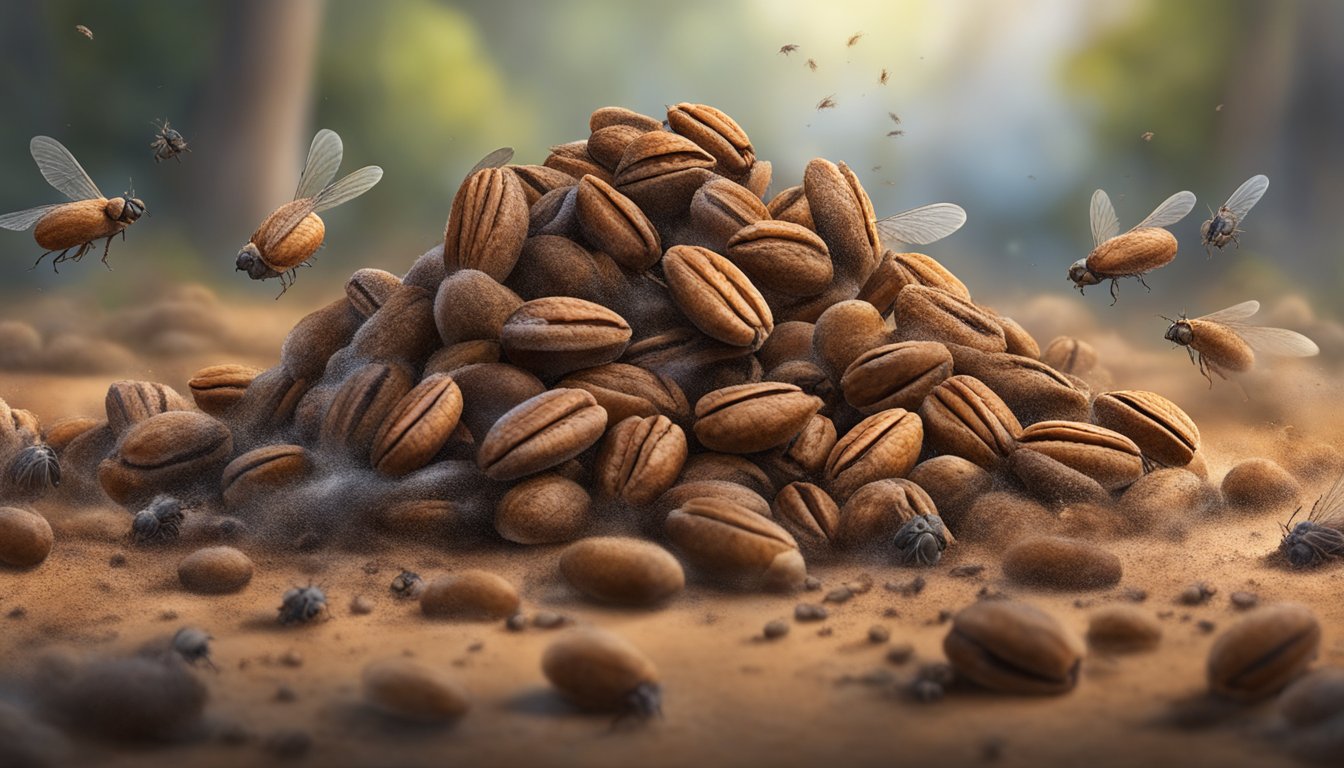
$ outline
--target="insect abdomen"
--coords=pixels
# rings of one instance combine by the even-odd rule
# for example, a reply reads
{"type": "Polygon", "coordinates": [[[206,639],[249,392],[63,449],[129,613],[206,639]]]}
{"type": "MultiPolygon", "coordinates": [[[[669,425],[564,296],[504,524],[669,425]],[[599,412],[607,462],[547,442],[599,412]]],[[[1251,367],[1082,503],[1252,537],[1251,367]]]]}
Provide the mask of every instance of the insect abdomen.
{"type": "Polygon", "coordinates": [[[1237,373],[1249,370],[1254,362],[1254,353],[1250,346],[1233,331],[1217,324],[1191,320],[1192,336],[1191,346],[1208,362],[1223,370],[1237,373]]]}
{"type": "MultiPolygon", "coordinates": [[[[310,213],[282,239],[262,252],[262,257],[269,267],[277,272],[283,272],[296,267],[309,259],[323,243],[325,232],[324,221],[315,213],[310,213]]],[[[261,243],[266,241],[264,230],[278,218],[279,210],[262,226],[251,242],[261,243]]]]}
{"type": "Polygon", "coordinates": [[[34,237],[38,245],[50,251],[63,250],[116,234],[126,227],[125,223],[111,220],[106,213],[108,199],[97,198],[64,204],[46,214],[37,222],[34,232],[34,237]]]}
{"type": "Polygon", "coordinates": [[[1098,275],[1129,275],[1140,274],[1163,266],[1174,259],[1178,246],[1176,238],[1166,229],[1149,227],[1130,231],[1107,240],[1095,248],[1087,258],[1086,263],[1089,270],[1098,275]]]}

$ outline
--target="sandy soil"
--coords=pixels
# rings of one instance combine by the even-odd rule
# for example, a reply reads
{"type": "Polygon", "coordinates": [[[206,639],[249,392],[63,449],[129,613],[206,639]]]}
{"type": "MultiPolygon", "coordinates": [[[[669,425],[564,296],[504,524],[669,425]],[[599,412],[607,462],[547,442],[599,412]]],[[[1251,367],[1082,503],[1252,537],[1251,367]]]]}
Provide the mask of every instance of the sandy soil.
{"type": "MultiPolygon", "coordinates": [[[[1269,567],[1262,558],[1277,545],[1281,512],[1183,521],[1175,510],[1169,532],[1105,543],[1125,564],[1119,587],[1094,592],[1035,592],[1004,580],[995,548],[961,544],[926,575],[927,589],[912,597],[883,587],[908,582],[920,572],[877,564],[816,566],[824,591],[791,596],[730,593],[697,582],[659,611],[601,609],[581,600],[559,579],[555,547],[449,551],[413,541],[359,552],[273,553],[250,548],[258,573],[241,593],[213,598],[185,593],[176,580],[176,562],[195,547],[188,541],[153,549],[131,547],[124,538],[130,517],[121,509],[44,509],[58,535],[49,560],[30,572],[0,571],[0,680],[21,678],[41,655],[64,649],[83,655],[120,654],[187,624],[210,630],[218,672],[198,670],[210,692],[205,724],[176,743],[132,746],[72,739],[62,764],[96,766],[228,766],[280,762],[263,744],[279,730],[300,729],[313,738],[302,765],[348,765],[816,765],[835,760],[850,765],[1130,766],[1135,765],[1275,766],[1296,764],[1275,737],[1273,705],[1223,710],[1201,706],[1206,654],[1215,636],[1238,617],[1227,596],[1238,589],[1257,593],[1262,603],[1293,599],[1311,606],[1325,628],[1319,664],[1344,664],[1344,566],[1293,574],[1269,567]],[[941,702],[920,704],[899,693],[921,663],[940,661],[946,614],[974,601],[983,589],[1039,604],[1081,635],[1091,609],[1147,592],[1141,606],[1160,617],[1165,634],[1158,650],[1133,657],[1089,656],[1077,690],[1056,698],[1012,698],[955,686],[941,702]],[[574,711],[547,687],[538,660],[557,630],[508,631],[501,623],[457,624],[426,620],[415,602],[394,599],[387,586],[402,567],[431,577],[470,567],[489,568],[519,585],[528,614],[543,608],[620,632],[656,661],[664,679],[664,717],[640,727],[574,711]],[[404,654],[449,671],[472,695],[473,709],[452,728],[413,728],[389,723],[360,704],[359,673],[369,660],[404,654]],[[310,626],[280,628],[274,614],[285,588],[311,582],[322,585],[330,598],[331,619],[310,626]],[[875,584],[818,623],[792,622],[793,605],[865,574],[875,584]],[[1176,594],[1198,579],[1219,588],[1208,605],[1178,606],[1176,594]],[[759,639],[764,623],[789,618],[790,635],[771,643],[759,639]],[[913,661],[897,666],[884,658],[890,645],[909,642],[916,649],[913,661]],[[967,563],[987,566],[977,577],[956,577],[948,571],[967,563]],[[359,595],[373,601],[373,613],[356,616],[349,605],[359,595]],[[890,629],[889,643],[867,642],[873,624],[890,629]],[[282,660],[291,650],[302,657],[297,667],[282,660]]],[[[1191,394],[1215,482],[1240,457],[1273,453],[1286,424],[1328,438],[1339,424],[1322,369],[1297,368],[1248,402],[1228,386],[1206,395],[1197,374],[1164,358],[1156,368],[1140,353],[1113,356],[1115,382],[1191,394]]],[[[51,421],[64,415],[99,414],[110,377],[0,373],[0,396],[51,421]]],[[[185,380],[198,365],[238,358],[204,355],[145,372],[185,392],[185,380]]],[[[1308,503],[1321,491],[1319,481],[1303,490],[1308,503]]],[[[16,689],[0,684],[0,702],[16,689]]]]}

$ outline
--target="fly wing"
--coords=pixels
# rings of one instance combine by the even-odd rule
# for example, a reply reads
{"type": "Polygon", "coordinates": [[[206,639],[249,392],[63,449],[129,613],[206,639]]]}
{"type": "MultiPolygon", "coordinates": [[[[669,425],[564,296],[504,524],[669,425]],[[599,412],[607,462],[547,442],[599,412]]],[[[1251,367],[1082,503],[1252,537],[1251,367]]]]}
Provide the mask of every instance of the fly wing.
{"type": "Polygon", "coordinates": [[[382,177],[383,171],[379,166],[367,166],[357,170],[322,190],[314,199],[313,212],[324,211],[342,204],[363,194],[377,184],[382,177]]]}
{"type": "Polygon", "coordinates": [[[0,228],[16,231],[21,231],[29,229],[44,215],[50,211],[65,204],[53,204],[28,209],[11,213],[0,215],[0,228]]]}
{"type": "Polygon", "coordinates": [[[1266,175],[1256,175],[1244,182],[1232,195],[1224,205],[1238,220],[1243,219],[1258,202],[1265,193],[1269,185],[1269,181],[1266,175]]]}
{"type": "Polygon", "coordinates": [[[1245,341],[1255,352],[1287,357],[1310,357],[1319,354],[1319,348],[1316,343],[1304,335],[1287,329],[1268,327],[1240,325],[1234,323],[1227,325],[1245,341]]]}
{"type": "Polygon", "coordinates": [[[1256,314],[1261,306],[1257,300],[1249,300],[1195,319],[1205,321],[1224,324],[1238,324],[1256,314]]]}
{"type": "Polygon", "coordinates": [[[1095,247],[1119,234],[1119,222],[1112,204],[1105,190],[1097,189],[1093,194],[1090,205],[1090,220],[1092,233],[1095,247]]]}
{"type": "Polygon", "coordinates": [[[949,203],[936,203],[901,212],[876,221],[876,225],[886,246],[890,248],[899,243],[925,245],[941,239],[957,231],[966,221],[966,212],[960,206],[949,203]]]}
{"type": "Polygon", "coordinates": [[[512,159],[514,155],[514,149],[510,147],[503,147],[493,151],[480,160],[465,176],[469,177],[484,169],[501,167],[509,163],[512,159]]]}
{"type": "Polygon", "coordinates": [[[313,213],[316,200],[314,196],[290,203],[286,207],[285,217],[266,229],[265,241],[257,244],[261,249],[263,253],[269,252],[288,236],[309,214],[313,213]]]}
{"type": "Polygon", "coordinates": [[[1181,191],[1168,198],[1162,203],[1147,217],[1133,228],[1136,229],[1169,226],[1178,222],[1191,212],[1196,202],[1196,198],[1194,194],[1188,191],[1181,191]]]}
{"type": "Polygon", "coordinates": [[[59,142],[47,136],[35,136],[30,143],[30,152],[39,169],[48,183],[71,199],[77,201],[102,198],[102,194],[72,154],[59,142]]]}
{"type": "Polygon", "coordinates": [[[1344,530],[1344,475],[1342,475],[1314,505],[1310,517],[1312,522],[1344,530]]]}
{"type": "Polygon", "coordinates": [[[335,176],[343,157],[343,145],[341,139],[333,130],[321,129],[313,138],[295,195],[294,200],[315,197],[327,187],[335,176]]]}

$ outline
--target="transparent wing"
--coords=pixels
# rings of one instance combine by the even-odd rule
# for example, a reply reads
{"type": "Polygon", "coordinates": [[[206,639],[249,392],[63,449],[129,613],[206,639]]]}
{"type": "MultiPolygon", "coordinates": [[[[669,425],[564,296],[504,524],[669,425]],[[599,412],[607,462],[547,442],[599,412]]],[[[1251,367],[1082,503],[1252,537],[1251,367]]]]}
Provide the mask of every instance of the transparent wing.
{"type": "Polygon", "coordinates": [[[1090,205],[1090,222],[1095,246],[1099,245],[1104,242],[1119,234],[1119,222],[1112,204],[1105,190],[1097,189],[1093,194],[1090,205]]]}
{"type": "Polygon", "coordinates": [[[316,196],[327,187],[335,176],[343,157],[343,145],[339,136],[331,130],[321,129],[315,136],[310,147],[300,181],[293,199],[297,200],[316,196]]]}
{"type": "Polygon", "coordinates": [[[501,167],[509,163],[512,159],[514,155],[514,149],[510,147],[503,147],[493,151],[480,160],[465,176],[469,177],[482,170],[489,168],[501,167]]]}
{"type": "Polygon", "coordinates": [[[59,142],[47,136],[35,136],[30,143],[30,152],[40,171],[49,184],[74,201],[101,198],[103,195],[71,153],[59,142]]]}
{"type": "Polygon", "coordinates": [[[1205,321],[1226,324],[1237,324],[1249,318],[1257,313],[1261,304],[1255,300],[1249,300],[1195,319],[1205,321]]]}
{"type": "Polygon", "coordinates": [[[51,204],[28,209],[16,212],[0,215],[0,228],[16,231],[21,231],[29,229],[45,214],[63,204],[51,204]]]}
{"type": "Polygon", "coordinates": [[[1319,498],[1313,507],[1310,516],[1310,521],[1333,527],[1339,527],[1344,524],[1344,475],[1341,475],[1327,492],[1319,498]]]}
{"type": "Polygon", "coordinates": [[[1286,357],[1310,357],[1319,354],[1319,348],[1316,343],[1304,335],[1287,329],[1267,327],[1242,325],[1234,324],[1225,324],[1241,337],[1255,352],[1286,357]]]}
{"type": "Polygon", "coordinates": [[[966,212],[960,206],[949,203],[938,203],[924,206],[895,214],[876,221],[876,225],[886,245],[891,248],[893,243],[900,243],[924,245],[937,241],[957,231],[966,221],[966,212]]]}
{"type": "Polygon", "coordinates": [[[1263,175],[1256,175],[1244,182],[1232,195],[1224,205],[1238,220],[1243,219],[1258,202],[1267,190],[1269,183],[1267,176],[1263,175]]]}
{"type": "Polygon", "coordinates": [[[355,171],[324,189],[314,197],[313,211],[318,212],[330,209],[349,201],[363,194],[377,184],[382,177],[383,171],[379,166],[366,166],[355,171]]]}
{"type": "Polygon", "coordinates": [[[1178,222],[1191,212],[1196,202],[1196,198],[1194,194],[1188,191],[1181,191],[1168,198],[1162,203],[1147,217],[1133,228],[1165,227],[1178,222]]]}

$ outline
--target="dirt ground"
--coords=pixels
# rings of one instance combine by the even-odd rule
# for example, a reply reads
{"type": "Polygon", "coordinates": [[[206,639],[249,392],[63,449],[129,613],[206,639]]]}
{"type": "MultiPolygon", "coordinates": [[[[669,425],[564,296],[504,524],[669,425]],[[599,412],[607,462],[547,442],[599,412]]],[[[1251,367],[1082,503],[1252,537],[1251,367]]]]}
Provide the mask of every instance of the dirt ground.
{"type": "MultiPolygon", "coordinates": [[[[1325,628],[1318,665],[1344,665],[1344,565],[1300,573],[1271,568],[1263,557],[1277,545],[1283,510],[1191,520],[1175,509],[1171,526],[1149,536],[1103,542],[1124,564],[1124,578],[1115,588],[1088,592],[1037,591],[1010,583],[1002,576],[997,547],[958,543],[936,568],[920,571],[873,563],[814,566],[823,591],[789,595],[729,593],[697,582],[659,610],[619,610],[593,606],[565,587],[555,566],[560,547],[497,546],[475,551],[446,550],[415,541],[356,552],[280,553],[248,548],[258,571],[242,592],[223,596],[195,596],[178,585],[175,564],[195,547],[189,540],[158,548],[131,547],[125,538],[130,516],[122,509],[41,508],[56,530],[56,546],[47,561],[31,571],[0,570],[0,680],[21,680],[42,655],[65,650],[84,656],[121,654],[188,624],[209,630],[218,671],[196,671],[209,690],[205,722],[172,744],[130,745],[68,738],[56,764],[95,766],[231,766],[280,762],[323,766],[444,765],[723,766],[891,765],[1114,766],[1149,765],[1296,766],[1277,732],[1273,703],[1244,708],[1217,707],[1204,700],[1204,662],[1213,639],[1239,616],[1227,597],[1236,590],[1255,592],[1262,604],[1289,600],[1309,605],[1325,628]],[[1159,617],[1165,636],[1155,652],[1125,656],[1088,655],[1077,690],[1059,697],[1018,699],[954,685],[938,703],[917,703],[901,691],[921,663],[941,661],[947,614],[975,601],[983,589],[1031,601],[1082,635],[1092,609],[1147,593],[1139,606],[1159,617]],[[525,613],[546,610],[621,633],[656,662],[664,680],[663,717],[642,725],[577,712],[550,690],[540,670],[540,655],[559,630],[508,631],[502,623],[447,623],[423,618],[416,602],[396,599],[387,586],[403,567],[429,578],[471,567],[493,570],[520,586],[525,613]],[[452,727],[426,728],[392,724],[362,705],[358,677],[367,661],[403,654],[449,672],[471,695],[471,711],[452,727]],[[327,590],[332,616],[314,625],[282,628],[274,619],[283,591],[312,581],[327,590]],[[875,585],[813,624],[792,621],[793,606],[866,574],[875,585]],[[265,745],[288,728],[308,733],[312,746],[301,759],[284,761],[265,745]],[[1206,605],[1179,606],[1175,596],[1198,579],[1218,587],[1206,605]],[[792,631],[774,642],[761,640],[761,628],[771,619],[788,619],[792,631]],[[890,646],[911,643],[915,658],[900,666],[885,659],[890,646]],[[912,597],[884,586],[906,584],[921,572],[928,583],[912,597]],[[877,624],[891,631],[888,643],[869,643],[867,630],[877,624]],[[349,606],[360,595],[373,603],[372,613],[357,616],[349,606]],[[966,578],[949,571],[973,563],[986,568],[966,578]]],[[[1276,378],[1247,381],[1247,396],[1223,383],[1210,391],[1180,353],[1122,352],[1115,336],[1095,335],[1117,386],[1143,386],[1173,397],[1199,421],[1212,481],[1242,458],[1280,451],[1285,426],[1339,445],[1329,363],[1283,366],[1276,378]]],[[[51,422],[64,415],[100,414],[108,381],[122,376],[0,372],[0,397],[51,422]]],[[[148,365],[138,377],[163,381],[186,393],[185,379],[201,364],[236,361],[268,365],[275,359],[211,352],[148,365]]],[[[1043,343],[1051,337],[1046,324],[1026,308],[1023,321],[1043,343]]],[[[1310,505],[1329,478],[1304,485],[1303,500],[1310,505]]],[[[14,685],[0,684],[0,699],[23,703],[14,685]]]]}

